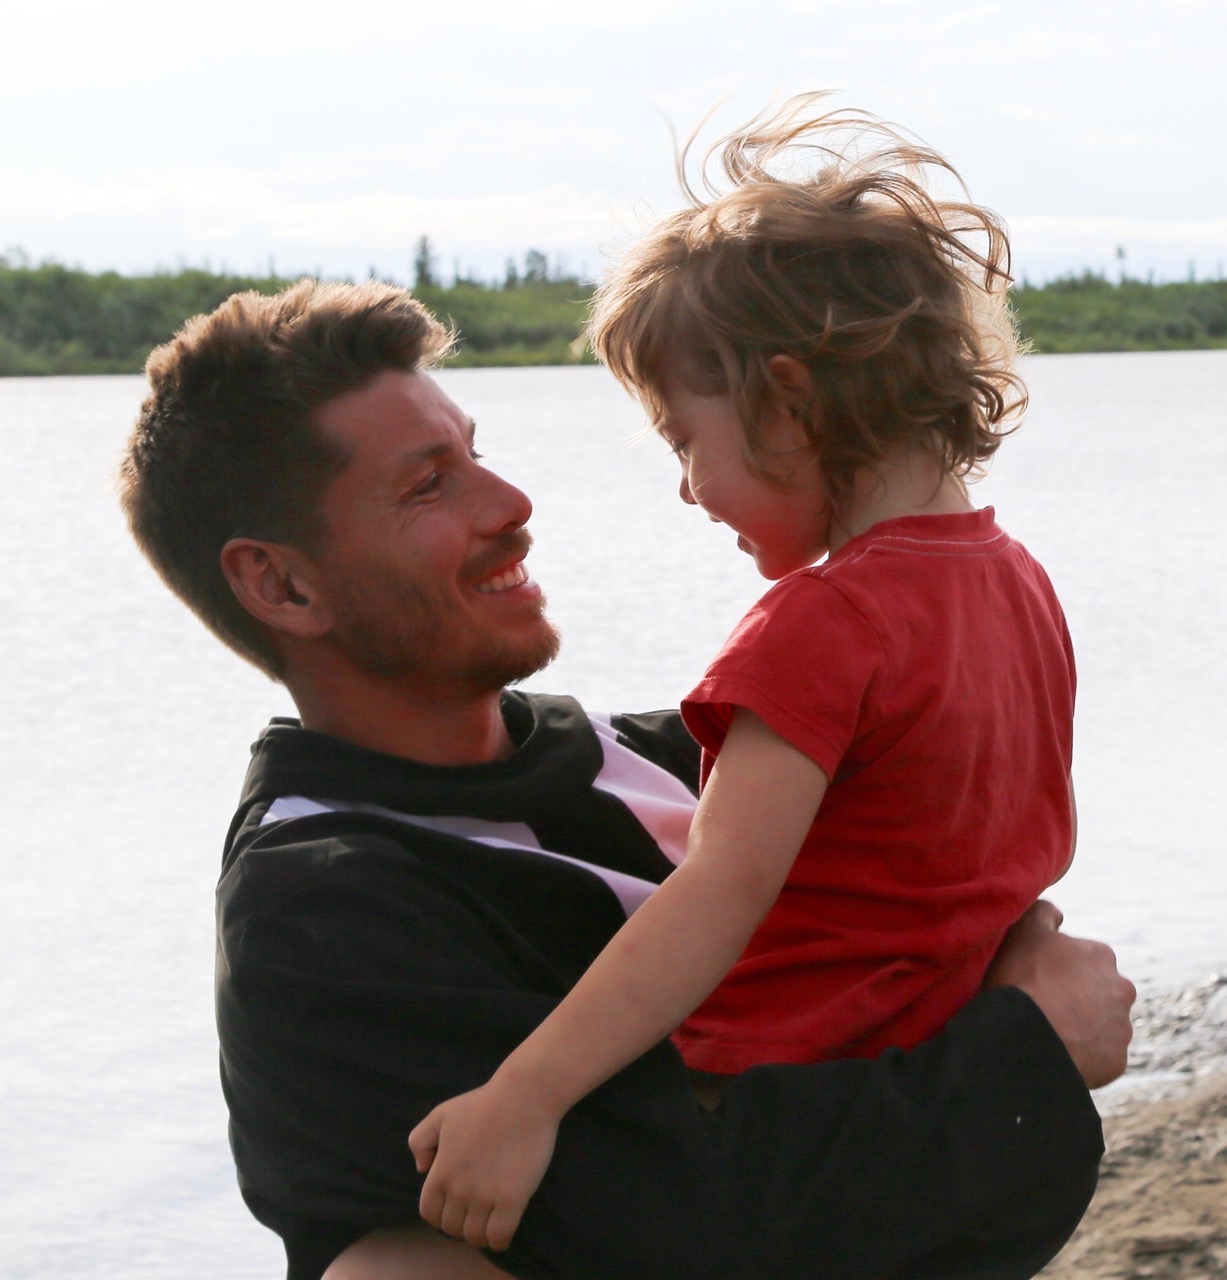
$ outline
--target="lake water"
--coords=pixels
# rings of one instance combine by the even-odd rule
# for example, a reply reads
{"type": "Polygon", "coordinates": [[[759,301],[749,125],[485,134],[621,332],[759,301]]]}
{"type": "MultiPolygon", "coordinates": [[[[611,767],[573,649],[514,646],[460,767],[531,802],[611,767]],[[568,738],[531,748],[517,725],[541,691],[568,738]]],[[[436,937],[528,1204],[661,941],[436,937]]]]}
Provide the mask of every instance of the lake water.
{"type": "MultiPolygon", "coordinates": [[[[111,493],[111,474],[143,391],[140,378],[0,380],[0,431],[5,499],[0,519],[1,826],[5,891],[0,906],[0,1275],[48,1280],[266,1280],[282,1271],[280,1244],[246,1215],[235,1189],[216,1074],[212,1008],[212,893],[220,846],[252,736],[269,716],[290,711],[285,695],[222,650],[160,585],[130,545],[111,493]]],[[[976,495],[1045,562],[1066,606],[1081,665],[1075,772],[1081,821],[1079,858],[1057,893],[1071,930],[1107,938],[1142,984],[1172,985],[1227,966],[1227,841],[1223,834],[1227,684],[1227,525],[1220,514],[1227,476],[1227,352],[1029,358],[1032,411],[976,495]]],[[[532,685],[575,693],[594,708],[635,709],[674,704],[763,585],[729,533],[675,500],[676,464],[657,440],[627,445],[642,423],[638,411],[602,370],[584,369],[445,371],[440,381],[476,420],[488,463],[534,495],[536,546],[529,563],[565,633],[564,656],[532,685]]]]}

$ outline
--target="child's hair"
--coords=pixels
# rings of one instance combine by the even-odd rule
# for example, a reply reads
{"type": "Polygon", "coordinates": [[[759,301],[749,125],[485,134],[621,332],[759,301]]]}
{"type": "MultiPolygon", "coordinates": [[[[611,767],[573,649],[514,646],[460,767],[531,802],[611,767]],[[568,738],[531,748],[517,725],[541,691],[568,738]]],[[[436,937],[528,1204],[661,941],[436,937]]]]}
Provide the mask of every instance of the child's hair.
{"type": "Polygon", "coordinates": [[[901,445],[933,450],[952,473],[965,477],[990,458],[1027,396],[1012,366],[1018,345],[1005,294],[1010,281],[1008,240],[997,216],[970,203],[940,200],[923,186],[926,171],[940,171],[962,184],[946,159],[863,112],[823,110],[816,93],[797,96],[775,114],[758,118],[714,144],[701,163],[704,193],[697,193],[684,174],[693,136],[678,155],[678,170],[689,207],[664,219],[618,264],[595,295],[589,341],[614,374],[659,417],[663,377],[671,369],[692,392],[730,394],[744,428],[746,461],[768,480],[776,479],[755,432],[770,396],[779,391],[768,366],[782,352],[803,361],[812,375],[812,396],[794,405],[817,454],[830,500],[837,510],[850,494],[856,472],[901,445]],[[708,177],[709,162],[717,153],[731,188],[722,192],[708,177]]]}

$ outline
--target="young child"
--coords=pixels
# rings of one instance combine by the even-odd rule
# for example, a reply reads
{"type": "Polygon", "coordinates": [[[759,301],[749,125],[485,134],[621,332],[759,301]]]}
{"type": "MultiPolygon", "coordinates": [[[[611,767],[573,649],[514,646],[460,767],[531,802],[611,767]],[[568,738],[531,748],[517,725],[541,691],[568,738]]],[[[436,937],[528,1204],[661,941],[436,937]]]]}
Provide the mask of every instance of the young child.
{"type": "Polygon", "coordinates": [[[727,525],[773,587],[746,616],[682,708],[704,751],[704,784],[684,862],[626,924],[563,1003],[482,1088],[436,1107],[409,1138],[425,1180],[421,1216],[471,1244],[505,1248],[549,1163],[559,1120],[576,1101],[668,1034],[707,1084],[764,1062],[805,1062],[913,1046],[934,1034],[977,989],[1006,930],[1071,861],[1074,833],[1070,770],[1075,669],[1062,612],[1042,568],[967,497],[963,479],[990,458],[1025,395],[1012,369],[1014,338],[1004,300],[1009,246],[994,215],[969,203],[942,202],[921,184],[927,170],[958,177],[943,159],[858,112],[827,113],[810,94],[721,143],[729,190],[699,198],[652,230],[599,291],[592,341],[613,372],[641,398],[682,465],[681,497],[727,525]]]}

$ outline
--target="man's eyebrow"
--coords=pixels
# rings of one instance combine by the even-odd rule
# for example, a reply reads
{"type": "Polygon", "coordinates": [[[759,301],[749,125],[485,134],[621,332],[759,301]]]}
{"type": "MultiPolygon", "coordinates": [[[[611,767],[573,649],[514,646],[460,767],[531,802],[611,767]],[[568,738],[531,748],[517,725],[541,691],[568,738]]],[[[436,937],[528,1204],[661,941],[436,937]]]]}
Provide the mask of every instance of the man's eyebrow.
{"type": "MultiPolygon", "coordinates": [[[[453,451],[455,444],[453,439],[442,439],[434,443],[404,452],[397,460],[396,472],[403,472],[430,461],[441,458],[453,451]]],[[[474,418],[467,418],[465,431],[470,449],[475,439],[476,425],[474,418]]]]}

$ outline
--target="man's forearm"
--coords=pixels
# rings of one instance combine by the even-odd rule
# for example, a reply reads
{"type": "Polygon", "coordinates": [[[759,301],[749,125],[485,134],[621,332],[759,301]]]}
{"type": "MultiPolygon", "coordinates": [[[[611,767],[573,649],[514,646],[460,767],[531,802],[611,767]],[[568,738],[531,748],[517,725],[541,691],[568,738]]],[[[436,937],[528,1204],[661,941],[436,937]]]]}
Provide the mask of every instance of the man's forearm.
{"type": "Polygon", "coordinates": [[[698,1280],[855,1280],[886,1275],[916,1280],[1020,1280],[1035,1273],[1064,1243],[1083,1212],[1095,1185],[1103,1138],[1095,1109],[1062,1045],[1030,998],[1012,988],[980,996],[933,1041],[910,1053],[892,1052],[878,1060],[753,1069],[729,1084],[720,1109],[709,1116],[660,1096],[655,1106],[640,1091],[665,1061],[654,1053],[579,1105],[564,1124],[555,1161],[500,1266],[525,1279],[580,1274],[588,1280],[665,1280],[681,1275],[698,1280]],[[657,1126],[655,1149],[643,1122],[657,1126]]]}
{"type": "Polygon", "coordinates": [[[1125,1070],[1132,1031],[1130,1012],[1137,993],[1134,984],[1118,972],[1114,952],[1105,944],[1060,933],[1061,912],[1049,902],[1040,901],[1011,930],[987,976],[985,988],[1012,984],[1027,994],[1037,1004],[1065,1046],[1087,1086],[1095,1089],[1119,1077],[1125,1070]]]}
{"type": "Polygon", "coordinates": [[[1090,1200],[1103,1147],[1098,1116],[1062,1047],[1034,1005],[1016,990],[978,997],[937,1039],[909,1053],[890,1052],[860,1072],[858,1063],[835,1063],[809,1081],[801,1071],[750,1072],[725,1093],[726,1106],[745,1108],[727,1148],[736,1175],[729,1187],[729,1213],[751,1184],[761,1186],[756,1222],[742,1223],[742,1239],[770,1243],[750,1246],[738,1277],[865,1276],[881,1275],[944,1280],[991,1276],[998,1280],[1030,1276],[1060,1248],[1090,1200]],[[805,1270],[806,1255],[823,1259],[814,1272],[805,1270]],[[742,1153],[759,1152],[753,1163],[742,1153]]]}

